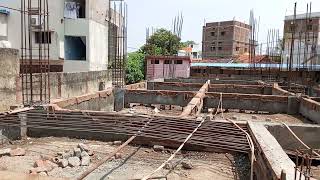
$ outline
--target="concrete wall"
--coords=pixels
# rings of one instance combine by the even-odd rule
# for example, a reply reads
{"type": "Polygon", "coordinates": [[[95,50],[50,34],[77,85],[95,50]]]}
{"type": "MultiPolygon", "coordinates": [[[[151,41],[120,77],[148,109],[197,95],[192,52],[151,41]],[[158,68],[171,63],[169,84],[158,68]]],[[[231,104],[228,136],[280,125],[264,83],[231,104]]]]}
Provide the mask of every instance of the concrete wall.
{"type": "Polygon", "coordinates": [[[52,73],[50,74],[51,88],[51,99],[64,99],[72,97],[79,96],[86,94],[92,93],[103,90],[104,89],[99,89],[99,86],[100,88],[102,83],[105,89],[112,87],[111,76],[109,71],[89,71],[91,72],[71,73],[52,73]]]}
{"type": "MultiPolygon", "coordinates": [[[[297,149],[306,149],[297,139],[293,137],[293,136],[285,126],[280,124],[269,124],[265,126],[267,127],[267,128],[273,136],[277,139],[278,143],[282,146],[283,149],[287,150],[294,151],[297,149]]],[[[320,131],[320,126],[310,125],[291,125],[289,126],[296,135],[306,144],[310,147],[314,149],[319,149],[320,147],[320,141],[319,137],[320,131]]]]}
{"type": "Polygon", "coordinates": [[[184,93],[177,91],[157,91],[137,90],[126,90],[125,93],[125,98],[124,103],[127,108],[130,103],[149,104],[154,104],[173,105],[177,105],[183,107],[187,106],[189,102],[196,94],[196,92],[182,92],[184,93]]]}
{"type": "Polygon", "coordinates": [[[164,82],[175,82],[192,83],[197,83],[202,84],[206,83],[207,80],[210,80],[210,83],[213,84],[235,84],[252,85],[259,85],[258,81],[243,80],[227,78],[215,79],[217,78],[206,78],[200,77],[202,78],[190,78],[172,79],[164,79],[164,82]]]}
{"type": "Polygon", "coordinates": [[[0,73],[0,112],[9,110],[10,109],[10,105],[14,105],[16,104],[17,92],[16,94],[17,89],[18,81],[17,74],[19,74],[19,58],[18,50],[12,49],[10,49],[0,48],[0,67],[2,67],[0,73]]]}
{"type": "Polygon", "coordinates": [[[281,173],[283,169],[286,173],[286,179],[290,180],[294,178],[294,171],[295,165],[288,156],[277,141],[275,137],[273,137],[271,133],[267,130],[263,123],[255,123],[249,122],[249,130],[253,140],[256,146],[255,151],[255,156],[256,160],[254,164],[254,171],[255,179],[260,180],[277,180],[281,179],[281,173]]]}
{"type": "Polygon", "coordinates": [[[76,110],[80,110],[97,111],[112,112],[114,109],[114,97],[112,91],[113,90],[109,90],[105,92],[100,92],[96,93],[96,96],[92,96],[89,98],[85,98],[84,96],[80,97],[77,97],[74,103],[63,107],[65,109],[76,110]]]}
{"type": "Polygon", "coordinates": [[[311,99],[305,98],[301,98],[300,101],[300,106],[299,110],[300,114],[312,121],[318,124],[320,124],[320,102],[315,101],[311,99]]]}
{"type": "MultiPolygon", "coordinates": [[[[258,94],[271,95],[272,93],[272,87],[268,86],[258,85],[248,85],[228,84],[210,84],[208,93],[209,92],[216,92],[233,93],[254,94],[258,94]]],[[[187,83],[171,82],[173,83],[167,82],[148,82],[148,90],[162,90],[183,91],[197,91],[204,85],[200,83],[187,83]]]]}
{"type": "MultiPolygon", "coordinates": [[[[251,94],[253,95],[245,94],[238,94],[224,93],[223,96],[223,108],[226,109],[238,109],[242,110],[263,111],[273,113],[287,113],[292,110],[289,109],[290,104],[288,102],[288,97],[282,96],[259,95],[251,94]]],[[[217,108],[219,103],[220,97],[220,93],[206,93],[206,97],[204,100],[204,107],[211,108],[217,108]]]]}

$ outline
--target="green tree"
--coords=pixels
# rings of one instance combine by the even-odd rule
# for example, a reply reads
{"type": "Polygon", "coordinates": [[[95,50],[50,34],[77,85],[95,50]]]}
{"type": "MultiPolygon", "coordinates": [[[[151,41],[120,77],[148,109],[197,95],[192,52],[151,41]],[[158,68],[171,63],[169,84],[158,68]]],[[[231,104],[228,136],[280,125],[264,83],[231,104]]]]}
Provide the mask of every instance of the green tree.
{"type": "Polygon", "coordinates": [[[144,60],[145,56],[144,55],[141,51],[136,51],[138,52],[129,53],[128,55],[128,59],[126,65],[126,82],[127,84],[131,84],[139,82],[143,80],[144,80],[145,75],[144,74],[145,70],[144,69],[145,65],[144,60]]]}
{"type": "Polygon", "coordinates": [[[181,39],[177,36],[175,35],[171,32],[165,29],[158,29],[147,41],[147,42],[141,49],[145,54],[146,55],[173,55],[177,54],[179,49],[180,49],[181,44],[180,43],[181,39]]]}

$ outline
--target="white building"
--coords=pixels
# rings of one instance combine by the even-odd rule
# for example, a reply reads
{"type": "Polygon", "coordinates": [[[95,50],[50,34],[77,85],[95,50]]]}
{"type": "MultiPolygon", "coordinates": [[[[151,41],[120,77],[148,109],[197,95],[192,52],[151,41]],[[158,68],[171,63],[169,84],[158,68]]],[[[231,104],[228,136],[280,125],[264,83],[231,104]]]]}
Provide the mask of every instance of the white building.
{"type": "MultiPolygon", "coordinates": [[[[49,41],[50,45],[50,60],[55,61],[59,61],[63,63],[63,68],[64,72],[96,71],[105,70],[108,68],[108,51],[110,51],[108,42],[109,16],[109,0],[49,0],[49,32],[42,32],[43,40],[36,37],[40,37],[36,29],[32,33],[32,39],[33,47],[37,47],[40,41],[49,41]]],[[[20,12],[14,10],[10,10],[10,14],[7,15],[8,29],[7,39],[11,44],[13,48],[21,49],[21,16],[20,12]]],[[[11,8],[20,9],[20,0],[10,0],[0,4],[11,8]]],[[[40,24],[41,22],[36,14],[34,22],[40,24]]]]}

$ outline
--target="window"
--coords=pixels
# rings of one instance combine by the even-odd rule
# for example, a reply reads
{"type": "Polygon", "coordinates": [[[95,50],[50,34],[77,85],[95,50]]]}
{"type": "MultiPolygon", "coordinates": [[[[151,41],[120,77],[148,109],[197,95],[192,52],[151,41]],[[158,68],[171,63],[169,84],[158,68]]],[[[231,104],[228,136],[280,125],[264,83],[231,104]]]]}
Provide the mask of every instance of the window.
{"type": "Polygon", "coordinates": [[[51,44],[51,32],[35,32],[35,43],[37,44],[41,44],[39,43],[44,44],[51,44]]]}
{"type": "Polygon", "coordinates": [[[174,63],[177,64],[183,64],[183,61],[181,60],[175,60],[174,63]]]}
{"type": "Polygon", "coordinates": [[[223,42],[218,42],[219,45],[223,44],[221,43],[223,42]]]}
{"type": "Polygon", "coordinates": [[[240,47],[236,47],[236,51],[239,51],[240,49],[240,47]]]}
{"type": "Polygon", "coordinates": [[[212,46],[210,49],[211,51],[215,51],[216,49],[216,48],[212,46]]]}
{"type": "Polygon", "coordinates": [[[312,31],[313,30],[313,26],[311,25],[307,25],[307,29],[308,31],[312,31]]]}
{"type": "Polygon", "coordinates": [[[227,33],[223,31],[222,31],[221,34],[221,36],[223,36],[227,33]]]}
{"type": "Polygon", "coordinates": [[[222,47],[218,47],[218,50],[222,50],[222,47]]]}
{"type": "Polygon", "coordinates": [[[165,59],[164,64],[171,64],[171,60],[166,60],[165,59]]]}
{"type": "Polygon", "coordinates": [[[215,36],[215,32],[211,32],[211,36],[215,36]]]}
{"type": "Polygon", "coordinates": [[[248,50],[249,49],[245,48],[244,51],[247,52],[248,50]]]}
{"type": "Polygon", "coordinates": [[[153,60],[152,59],[151,64],[160,64],[159,60],[153,60]]]}
{"type": "Polygon", "coordinates": [[[71,60],[86,61],[86,37],[84,36],[65,36],[64,49],[65,47],[65,59],[67,60],[71,60]]]}

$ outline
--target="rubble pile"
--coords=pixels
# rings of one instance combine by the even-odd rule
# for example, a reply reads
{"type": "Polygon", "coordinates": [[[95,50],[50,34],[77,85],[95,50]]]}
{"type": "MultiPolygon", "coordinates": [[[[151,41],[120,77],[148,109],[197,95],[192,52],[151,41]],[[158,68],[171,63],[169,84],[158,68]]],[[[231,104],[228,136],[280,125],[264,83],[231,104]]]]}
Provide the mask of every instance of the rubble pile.
{"type": "Polygon", "coordinates": [[[79,143],[77,147],[76,147],[71,150],[67,150],[63,152],[59,152],[55,157],[41,156],[41,159],[36,161],[33,168],[30,170],[30,174],[37,174],[45,176],[49,175],[47,173],[58,167],[63,168],[70,167],[89,166],[91,161],[91,157],[94,154],[92,150],[90,150],[88,146],[82,143],[79,143]]]}
{"type": "Polygon", "coordinates": [[[7,148],[5,149],[0,149],[0,157],[3,156],[12,156],[10,157],[19,156],[24,156],[26,153],[25,149],[21,148],[11,149],[12,148],[7,148]]]}

